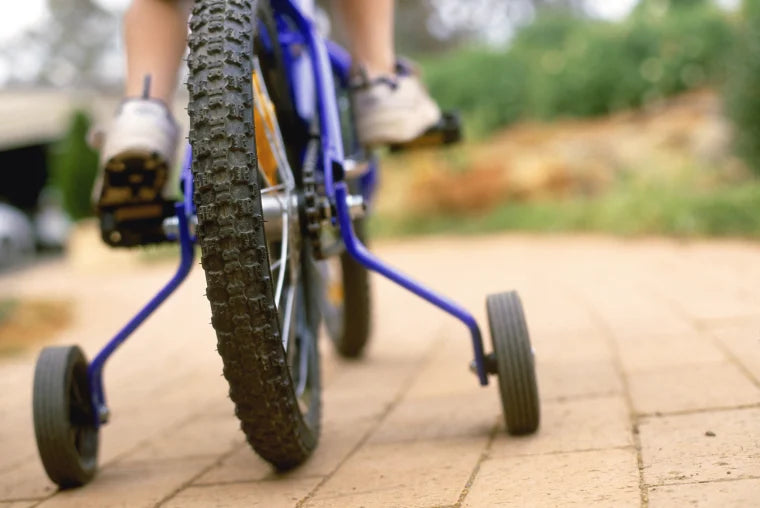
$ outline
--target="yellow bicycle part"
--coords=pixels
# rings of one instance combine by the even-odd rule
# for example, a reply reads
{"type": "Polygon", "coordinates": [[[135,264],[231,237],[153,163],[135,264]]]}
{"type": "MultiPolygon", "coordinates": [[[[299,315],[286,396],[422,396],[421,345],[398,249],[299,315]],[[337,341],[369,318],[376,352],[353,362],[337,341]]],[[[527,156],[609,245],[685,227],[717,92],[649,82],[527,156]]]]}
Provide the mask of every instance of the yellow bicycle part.
{"type": "Polygon", "coordinates": [[[266,92],[264,87],[262,87],[259,74],[255,71],[252,75],[252,79],[254,98],[255,103],[260,105],[260,107],[254,106],[254,123],[256,148],[259,168],[267,178],[269,185],[274,185],[277,181],[277,163],[274,151],[275,147],[272,144],[275,131],[276,121],[276,113],[274,105],[266,92]],[[267,137],[267,130],[271,134],[267,137]]]}

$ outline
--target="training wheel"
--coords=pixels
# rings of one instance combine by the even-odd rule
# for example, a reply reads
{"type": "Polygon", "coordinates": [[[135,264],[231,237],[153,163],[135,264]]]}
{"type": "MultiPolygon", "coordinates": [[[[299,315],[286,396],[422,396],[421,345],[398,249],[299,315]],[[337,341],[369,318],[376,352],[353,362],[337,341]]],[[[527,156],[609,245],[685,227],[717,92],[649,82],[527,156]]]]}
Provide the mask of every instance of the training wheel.
{"type": "Polygon", "coordinates": [[[539,426],[540,412],[533,351],[531,345],[525,317],[520,298],[515,291],[511,291],[488,296],[487,301],[487,311],[493,346],[503,412],[505,417],[507,431],[511,434],[516,435],[533,433],[539,426]]]}
{"type": "Polygon", "coordinates": [[[95,424],[87,375],[88,364],[79,346],[44,347],[37,361],[34,378],[33,399],[33,414],[35,433],[39,454],[47,474],[51,480],[62,488],[78,487],[87,483],[93,478],[97,468],[98,430],[95,424]]]}

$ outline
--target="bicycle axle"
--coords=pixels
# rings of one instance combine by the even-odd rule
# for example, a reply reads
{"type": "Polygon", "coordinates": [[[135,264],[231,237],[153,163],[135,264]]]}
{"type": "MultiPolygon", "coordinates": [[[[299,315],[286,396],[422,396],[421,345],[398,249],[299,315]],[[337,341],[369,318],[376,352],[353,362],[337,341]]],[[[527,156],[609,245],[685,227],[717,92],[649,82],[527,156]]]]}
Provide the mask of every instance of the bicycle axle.
{"type": "MultiPolygon", "coordinates": [[[[278,194],[268,194],[261,197],[262,209],[266,234],[270,241],[281,240],[284,217],[297,218],[299,214],[290,212],[298,209],[298,196],[290,195],[290,207],[286,201],[286,197],[278,194]]],[[[365,205],[362,195],[347,195],[347,203],[352,219],[360,218],[365,215],[365,205]]],[[[163,230],[167,237],[171,239],[177,238],[179,233],[179,219],[174,216],[165,219],[163,223],[163,230]]],[[[198,223],[197,216],[193,215],[189,222],[191,236],[195,236],[195,231],[198,223]]],[[[323,207],[325,220],[330,220],[333,214],[332,209],[327,201],[323,207]]]]}

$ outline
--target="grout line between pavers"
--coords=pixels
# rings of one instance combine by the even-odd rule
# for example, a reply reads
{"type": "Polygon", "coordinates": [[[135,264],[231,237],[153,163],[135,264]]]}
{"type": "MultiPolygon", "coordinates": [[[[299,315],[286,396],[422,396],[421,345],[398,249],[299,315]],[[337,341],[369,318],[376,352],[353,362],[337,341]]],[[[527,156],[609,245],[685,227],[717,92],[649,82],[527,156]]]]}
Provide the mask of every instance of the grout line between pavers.
{"type": "Polygon", "coordinates": [[[186,489],[193,484],[193,482],[214,468],[222,464],[222,462],[239,450],[239,445],[235,445],[228,451],[224,453],[211,463],[192,476],[178,487],[158,501],[153,508],[157,508],[169,501],[182,491],[186,489]]]}
{"type": "Polygon", "coordinates": [[[741,324],[745,324],[750,321],[757,322],[758,315],[735,315],[737,316],[724,317],[706,318],[692,317],[692,320],[700,325],[706,327],[728,327],[741,324]]]}
{"type": "Polygon", "coordinates": [[[570,295],[574,295],[587,311],[591,319],[601,331],[605,341],[612,354],[612,361],[623,386],[623,394],[629,415],[631,427],[631,433],[636,453],[638,472],[639,488],[641,508],[648,508],[649,504],[647,487],[644,481],[644,467],[639,429],[639,417],[634,408],[627,376],[622,364],[620,349],[614,338],[614,334],[607,323],[587,297],[574,289],[562,284],[570,295]]]}
{"type": "Polygon", "coordinates": [[[607,392],[586,393],[574,395],[566,395],[550,397],[542,397],[540,401],[547,403],[560,403],[580,401],[586,401],[614,397],[618,397],[622,394],[617,391],[609,391],[607,392]]]}
{"type": "Polygon", "coordinates": [[[498,457],[490,460],[508,460],[514,458],[528,458],[548,456],[573,454],[588,453],[601,452],[615,450],[627,450],[636,449],[635,445],[621,445],[617,446],[612,446],[597,448],[586,448],[563,450],[548,451],[536,453],[516,453],[512,454],[508,457],[498,457]]]}
{"type": "Polygon", "coordinates": [[[760,378],[756,377],[752,371],[745,365],[731,349],[726,346],[724,342],[720,340],[710,328],[695,322],[695,325],[698,329],[709,337],[715,346],[719,349],[726,355],[730,362],[737,366],[742,373],[757,387],[760,388],[760,378]]]}
{"type": "Polygon", "coordinates": [[[206,410],[200,410],[193,413],[184,418],[180,419],[140,440],[132,447],[117,455],[100,465],[99,469],[106,466],[116,464],[129,462],[126,458],[131,454],[146,446],[154,440],[170,433],[177,431],[186,425],[201,417],[205,416],[209,414],[208,407],[217,403],[213,402],[205,406],[206,410]]]}
{"type": "MultiPolygon", "coordinates": [[[[238,480],[203,482],[194,482],[187,487],[198,488],[204,488],[235,485],[270,483],[286,480],[284,479],[277,479],[276,477],[268,476],[264,478],[244,480],[245,479],[238,480]]],[[[292,480],[308,480],[320,478],[323,478],[323,475],[315,474],[307,475],[296,477],[292,480]]]]}
{"type": "Polygon", "coordinates": [[[747,475],[745,476],[740,476],[728,478],[718,478],[710,480],[704,480],[688,482],[668,482],[648,485],[647,487],[651,489],[653,488],[674,486],[689,485],[695,485],[715,483],[727,483],[748,480],[760,480],[760,476],[752,475],[747,475]]]}
{"type": "Polygon", "coordinates": [[[37,458],[39,456],[34,453],[30,453],[22,458],[10,463],[6,466],[0,468],[0,475],[1,475],[14,470],[26,463],[37,458]]]}
{"type": "Polygon", "coordinates": [[[443,337],[433,341],[428,353],[419,366],[413,366],[412,370],[392,401],[388,403],[383,411],[377,419],[374,425],[370,426],[362,437],[334,468],[303,498],[294,506],[297,508],[302,508],[309,500],[313,498],[319,489],[328,482],[343,465],[363,447],[376,430],[380,427],[387,417],[400,402],[411,387],[421,374],[436,357],[435,352],[440,348],[440,343],[444,342],[443,337]]]}
{"type": "Polygon", "coordinates": [[[656,418],[676,416],[683,416],[716,412],[725,412],[738,410],[755,409],[760,409],[760,403],[755,403],[753,404],[748,404],[729,406],[718,406],[705,408],[689,409],[665,412],[661,411],[650,413],[639,413],[636,415],[640,418],[656,418]]]}
{"type": "MultiPolygon", "coordinates": [[[[105,467],[118,464],[138,464],[150,462],[148,459],[142,460],[130,461],[126,459],[130,454],[145,446],[153,440],[171,432],[179,429],[200,417],[210,414],[208,408],[216,404],[216,402],[211,402],[205,406],[206,410],[200,410],[193,413],[184,418],[180,419],[140,440],[133,446],[123,452],[116,455],[113,458],[98,465],[98,470],[102,470],[105,467]]],[[[238,442],[233,449],[219,456],[218,460],[202,470],[199,474],[192,477],[190,482],[201,476],[230,456],[240,446],[238,442]]],[[[38,498],[30,501],[38,501],[31,506],[34,508],[56,496],[60,491],[56,490],[44,498],[38,498]]],[[[181,490],[188,486],[184,484],[178,489],[171,493],[166,497],[158,502],[155,506],[159,506],[176,495],[181,490]]],[[[215,455],[200,455],[192,457],[197,458],[211,458],[215,455]]],[[[167,460],[180,460],[187,457],[175,457],[167,460]]]]}
{"type": "Polygon", "coordinates": [[[59,491],[57,490],[53,492],[53,493],[42,499],[38,499],[35,503],[34,501],[31,508],[35,508],[39,506],[43,503],[55,496],[59,491]]]}
{"type": "MultiPolygon", "coordinates": [[[[482,464],[488,456],[499,428],[499,421],[497,420],[490,433],[489,438],[475,465],[466,483],[461,492],[455,505],[452,505],[456,508],[460,508],[469,493],[482,464]]],[[[501,418],[501,416],[496,418],[501,418]]]]}
{"type": "Polygon", "coordinates": [[[688,322],[699,332],[709,338],[713,345],[717,347],[724,355],[728,361],[736,366],[744,375],[749,380],[757,387],[760,388],[760,381],[740,360],[712,331],[708,323],[693,316],[680,305],[677,300],[665,294],[659,289],[653,286],[648,285],[648,289],[657,295],[661,300],[665,301],[669,308],[676,314],[688,322]]]}
{"type": "MultiPolygon", "coordinates": [[[[205,454],[191,454],[179,456],[165,457],[149,457],[137,459],[123,459],[117,463],[120,466],[135,466],[150,465],[158,463],[165,463],[169,464],[173,462],[182,462],[188,460],[197,460],[212,459],[220,456],[218,453],[207,453],[205,454]]],[[[235,444],[239,447],[246,445],[245,440],[242,439],[235,444]]]]}

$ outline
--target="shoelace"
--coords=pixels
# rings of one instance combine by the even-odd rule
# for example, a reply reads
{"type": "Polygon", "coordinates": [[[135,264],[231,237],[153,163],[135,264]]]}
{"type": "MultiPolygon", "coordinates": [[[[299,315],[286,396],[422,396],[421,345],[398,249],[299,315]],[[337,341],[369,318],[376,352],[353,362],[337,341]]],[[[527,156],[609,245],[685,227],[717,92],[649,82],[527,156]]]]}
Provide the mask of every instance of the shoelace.
{"type": "Polygon", "coordinates": [[[367,69],[363,66],[358,66],[352,72],[352,76],[349,82],[349,88],[352,90],[357,90],[370,88],[376,85],[384,84],[394,90],[398,87],[398,78],[419,74],[416,66],[410,61],[400,57],[396,62],[394,68],[394,74],[381,75],[371,79],[368,76],[367,69]]]}

